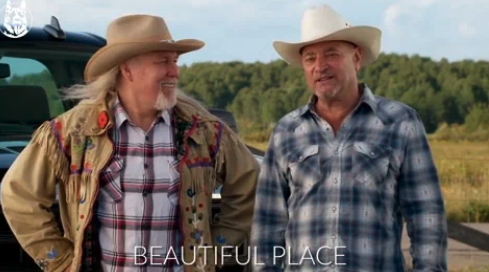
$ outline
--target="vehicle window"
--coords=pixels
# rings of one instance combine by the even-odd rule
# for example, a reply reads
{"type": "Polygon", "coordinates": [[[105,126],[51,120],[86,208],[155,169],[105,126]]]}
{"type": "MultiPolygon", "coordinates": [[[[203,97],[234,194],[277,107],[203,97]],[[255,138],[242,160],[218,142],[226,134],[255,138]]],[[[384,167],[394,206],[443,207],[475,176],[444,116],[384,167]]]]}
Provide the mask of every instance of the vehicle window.
{"type": "Polygon", "coordinates": [[[43,47],[25,48],[21,46],[10,46],[6,44],[0,44],[0,139],[30,136],[35,129],[45,121],[52,119],[66,111],[76,103],[76,101],[62,101],[60,90],[71,85],[83,82],[83,70],[88,60],[93,53],[92,51],[76,49],[60,50],[56,48],[43,47]]]}
{"type": "MultiPolygon", "coordinates": [[[[5,92],[18,91],[25,92],[25,95],[32,94],[32,92],[44,92],[44,94],[37,94],[34,96],[37,98],[41,98],[45,95],[47,104],[41,105],[43,101],[37,101],[39,105],[34,110],[30,109],[25,109],[26,111],[33,110],[29,113],[33,115],[39,114],[38,110],[42,110],[43,106],[48,107],[49,117],[51,118],[64,112],[64,108],[58,90],[57,85],[51,73],[45,65],[34,59],[28,58],[4,57],[0,59],[0,65],[5,64],[3,68],[0,71],[3,72],[8,68],[10,69],[10,76],[6,77],[5,74],[0,75],[0,85],[7,86],[0,90],[5,92]],[[31,88],[27,91],[28,86],[37,86],[37,88],[31,88]],[[24,90],[20,87],[27,86],[24,90]]],[[[24,97],[12,94],[12,99],[16,98],[31,99],[34,97],[24,97]]],[[[19,104],[14,101],[9,101],[13,107],[19,104]]],[[[3,94],[7,97],[11,95],[3,94]]]]}

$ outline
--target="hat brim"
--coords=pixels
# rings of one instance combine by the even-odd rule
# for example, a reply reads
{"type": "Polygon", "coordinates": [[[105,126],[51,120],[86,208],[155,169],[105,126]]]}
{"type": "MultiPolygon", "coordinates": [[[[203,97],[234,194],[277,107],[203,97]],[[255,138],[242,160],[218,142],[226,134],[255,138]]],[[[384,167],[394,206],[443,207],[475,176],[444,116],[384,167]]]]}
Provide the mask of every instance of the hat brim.
{"type": "Polygon", "coordinates": [[[176,51],[179,55],[198,50],[206,44],[200,40],[192,39],[184,39],[172,42],[165,41],[145,42],[127,42],[108,45],[100,49],[91,57],[86,66],[84,76],[86,82],[91,81],[95,79],[99,76],[109,71],[109,70],[127,60],[140,54],[156,51],[176,51]]]}
{"type": "Polygon", "coordinates": [[[362,67],[366,66],[374,62],[377,58],[380,52],[381,31],[377,28],[368,26],[354,26],[340,30],[329,35],[303,42],[295,43],[280,41],[274,41],[273,46],[277,52],[285,61],[294,66],[302,67],[302,61],[300,52],[303,47],[320,42],[327,41],[347,41],[359,45],[363,50],[363,56],[362,67]]]}

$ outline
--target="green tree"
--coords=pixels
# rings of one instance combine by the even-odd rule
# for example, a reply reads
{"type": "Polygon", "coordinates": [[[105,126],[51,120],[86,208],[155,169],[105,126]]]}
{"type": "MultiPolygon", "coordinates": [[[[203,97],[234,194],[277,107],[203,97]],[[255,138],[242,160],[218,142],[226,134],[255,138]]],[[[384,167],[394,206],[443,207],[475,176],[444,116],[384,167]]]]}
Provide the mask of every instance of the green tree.
{"type": "Polygon", "coordinates": [[[465,121],[466,127],[469,132],[474,131],[480,129],[489,129],[489,105],[487,104],[477,104],[471,108],[470,112],[467,116],[465,121]]]}
{"type": "MultiPolygon", "coordinates": [[[[478,112],[472,108],[478,103],[489,104],[489,62],[468,60],[450,63],[447,59],[436,61],[417,55],[382,54],[379,56],[378,60],[359,72],[359,80],[368,84],[375,94],[403,102],[416,109],[429,132],[435,131],[442,124],[462,124],[473,117],[468,118],[478,112]]],[[[303,70],[289,65],[281,60],[276,60],[268,63],[255,62],[247,63],[236,61],[224,63],[205,62],[182,67],[180,82],[181,88],[209,106],[226,108],[232,111],[237,117],[262,126],[276,122],[282,115],[307,103],[311,93],[305,82],[303,70]]]]}

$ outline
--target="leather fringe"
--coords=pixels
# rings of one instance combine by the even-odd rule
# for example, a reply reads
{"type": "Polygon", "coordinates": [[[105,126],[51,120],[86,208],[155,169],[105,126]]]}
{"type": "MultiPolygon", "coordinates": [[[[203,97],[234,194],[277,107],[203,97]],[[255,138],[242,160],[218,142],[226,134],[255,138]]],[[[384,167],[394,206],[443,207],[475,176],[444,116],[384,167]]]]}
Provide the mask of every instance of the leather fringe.
{"type": "Polygon", "coordinates": [[[225,162],[225,155],[230,148],[230,145],[238,145],[238,138],[237,134],[224,124],[222,124],[221,141],[219,144],[219,149],[216,154],[214,166],[214,170],[211,176],[212,180],[212,188],[217,189],[217,186],[223,185],[216,183],[221,180],[218,176],[223,170],[225,162]]]}
{"type": "Polygon", "coordinates": [[[32,142],[40,146],[43,153],[47,155],[53,166],[55,171],[55,177],[64,182],[68,181],[70,174],[70,163],[52,130],[50,122],[45,122],[35,131],[32,138],[32,142]]]}

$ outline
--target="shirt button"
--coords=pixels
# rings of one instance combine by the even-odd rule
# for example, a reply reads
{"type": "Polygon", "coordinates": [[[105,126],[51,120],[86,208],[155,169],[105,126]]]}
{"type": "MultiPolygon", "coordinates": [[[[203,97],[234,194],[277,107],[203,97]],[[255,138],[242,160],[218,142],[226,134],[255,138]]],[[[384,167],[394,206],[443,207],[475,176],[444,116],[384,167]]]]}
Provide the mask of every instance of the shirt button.
{"type": "Polygon", "coordinates": [[[149,194],[145,191],[144,190],[142,194],[143,196],[144,197],[145,197],[149,194]]]}
{"type": "Polygon", "coordinates": [[[337,148],[334,152],[335,155],[338,155],[339,151],[337,148]]]}
{"type": "Polygon", "coordinates": [[[149,136],[145,136],[145,140],[148,141],[149,141],[149,136]]]}
{"type": "Polygon", "coordinates": [[[148,168],[148,164],[144,164],[144,169],[147,169],[148,168]]]}
{"type": "Polygon", "coordinates": [[[336,177],[334,180],[335,185],[338,181],[338,179],[336,177]]]}
{"type": "Polygon", "coordinates": [[[334,207],[332,209],[334,213],[336,211],[336,207],[334,207]]]}

